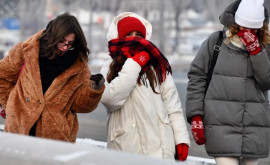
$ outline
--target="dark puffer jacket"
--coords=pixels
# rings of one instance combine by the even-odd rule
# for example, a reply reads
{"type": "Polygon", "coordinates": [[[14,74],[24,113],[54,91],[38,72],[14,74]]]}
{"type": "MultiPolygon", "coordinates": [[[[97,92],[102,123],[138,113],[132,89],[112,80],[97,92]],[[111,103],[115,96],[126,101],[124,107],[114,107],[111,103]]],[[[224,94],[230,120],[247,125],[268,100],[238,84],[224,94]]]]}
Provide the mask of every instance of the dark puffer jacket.
{"type": "MultiPolygon", "coordinates": [[[[205,146],[207,152],[210,156],[219,157],[219,156],[230,157],[263,158],[269,156],[270,128],[270,115],[268,95],[268,91],[270,88],[270,47],[263,48],[261,52],[255,55],[249,56],[248,51],[229,43],[223,42],[216,65],[214,69],[212,79],[206,94],[204,94],[207,74],[210,62],[212,58],[214,44],[215,44],[218,37],[218,32],[215,32],[203,43],[197,55],[192,63],[188,74],[189,80],[187,92],[186,111],[189,123],[194,115],[202,115],[205,128],[206,143],[205,146]]],[[[227,8],[220,18],[221,23],[226,27],[232,25],[234,21],[234,14],[240,1],[236,1],[227,8]]],[[[266,12],[266,21],[268,24],[268,13],[266,12]]]]}

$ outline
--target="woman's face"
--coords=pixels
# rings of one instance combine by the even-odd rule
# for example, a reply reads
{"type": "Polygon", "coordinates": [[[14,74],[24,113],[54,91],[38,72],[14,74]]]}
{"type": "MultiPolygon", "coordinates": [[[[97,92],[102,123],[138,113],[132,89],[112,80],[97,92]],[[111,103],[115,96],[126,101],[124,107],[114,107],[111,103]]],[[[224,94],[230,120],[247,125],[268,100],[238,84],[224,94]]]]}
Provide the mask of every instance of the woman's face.
{"type": "Polygon", "coordinates": [[[71,33],[67,35],[60,41],[59,42],[57,45],[58,50],[59,50],[64,53],[60,54],[62,55],[67,51],[72,48],[73,48],[73,44],[75,40],[75,34],[73,33],[71,33]]]}
{"type": "Polygon", "coordinates": [[[239,27],[240,30],[245,30],[249,32],[254,31],[255,31],[256,34],[258,30],[259,29],[252,29],[240,26],[239,27]]]}
{"type": "Polygon", "coordinates": [[[140,32],[134,31],[132,31],[128,33],[125,37],[138,37],[143,38],[143,36],[140,32]]]}

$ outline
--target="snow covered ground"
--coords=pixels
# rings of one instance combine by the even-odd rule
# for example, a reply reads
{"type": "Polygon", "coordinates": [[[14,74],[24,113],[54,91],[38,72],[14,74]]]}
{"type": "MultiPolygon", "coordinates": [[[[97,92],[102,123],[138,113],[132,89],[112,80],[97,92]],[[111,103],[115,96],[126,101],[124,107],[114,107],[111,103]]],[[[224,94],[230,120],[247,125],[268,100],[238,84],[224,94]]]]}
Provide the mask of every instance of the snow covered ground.
{"type": "MultiPolygon", "coordinates": [[[[214,160],[215,159],[209,159],[197,157],[192,156],[188,156],[187,160],[184,162],[179,162],[179,164],[184,165],[214,165],[216,164],[214,160]]],[[[77,137],[76,144],[76,145],[80,145],[92,147],[94,146],[102,149],[106,149],[107,145],[107,143],[105,142],[96,141],[91,139],[85,138],[86,139],[78,138],[77,137]]]]}
{"type": "MultiPolygon", "coordinates": [[[[76,143],[76,145],[81,146],[88,147],[90,148],[97,147],[97,148],[106,150],[107,148],[107,143],[105,142],[98,141],[86,138],[85,139],[79,138],[77,138],[76,143]]],[[[197,157],[192,156],[188,156],[187,160],[184,162],[179,162],[179,164],[186,165],[215,165],[215,163],[214,159],[209,159],[197,157]]],[[[4,127],[4,125],[0,125],[0,131],[3,131],[4,127]]]]}

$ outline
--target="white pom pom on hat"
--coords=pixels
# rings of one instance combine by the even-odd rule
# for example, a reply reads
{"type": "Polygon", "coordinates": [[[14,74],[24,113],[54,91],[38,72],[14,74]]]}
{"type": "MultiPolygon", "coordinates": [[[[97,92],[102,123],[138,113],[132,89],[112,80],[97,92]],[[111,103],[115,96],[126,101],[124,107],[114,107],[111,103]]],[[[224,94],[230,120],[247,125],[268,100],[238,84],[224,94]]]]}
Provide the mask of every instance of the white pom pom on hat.
{"type": "Polygon", "coordinates": [[[265,17],[265,10],[263,4],[264,4],[264,0],[242,0],[239,5],[237,10],[235,14],[235,23],[241,26],[248,28],[254,29],[258,29],[262,27],[265,17]]]}

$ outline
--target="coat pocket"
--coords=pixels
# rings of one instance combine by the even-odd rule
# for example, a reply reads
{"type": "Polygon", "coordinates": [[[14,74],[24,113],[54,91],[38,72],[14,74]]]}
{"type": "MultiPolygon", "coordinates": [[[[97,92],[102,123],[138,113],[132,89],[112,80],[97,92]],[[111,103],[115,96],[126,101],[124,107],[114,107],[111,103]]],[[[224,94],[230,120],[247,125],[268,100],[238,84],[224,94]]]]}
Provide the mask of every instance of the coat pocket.
{"type": "Polygon", "coordinates": [[[120,130],[115,130],[111,132],[110,137],[110,141],[114,141],[116,138],[120,137],[126,133],[126,130],[124,129],[118,129],[120,130]]]}
{"type": "Polygon", "coordinates": [[[108,136],[108,148],[116,150],[118,150],[135,153],[141,153],[141,149],[139,137],[135,121],[127,121],[123,127],[118,127],[118,129],[113,128],[109,131],[108,136]]]}

